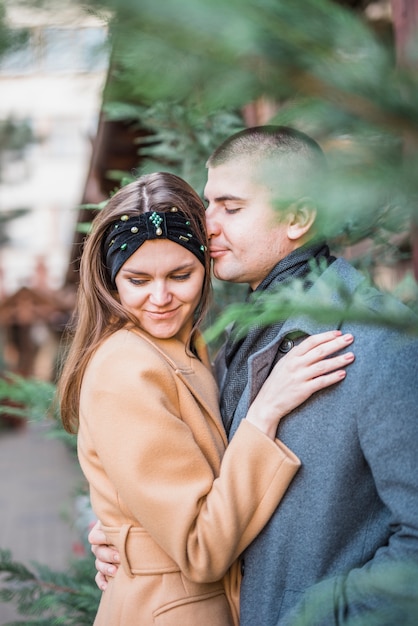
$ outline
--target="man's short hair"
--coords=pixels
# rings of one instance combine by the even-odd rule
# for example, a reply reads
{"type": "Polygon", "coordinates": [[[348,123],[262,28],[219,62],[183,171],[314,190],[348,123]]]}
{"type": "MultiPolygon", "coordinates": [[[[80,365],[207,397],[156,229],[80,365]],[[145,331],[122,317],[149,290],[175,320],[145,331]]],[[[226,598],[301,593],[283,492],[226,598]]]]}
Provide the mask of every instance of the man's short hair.
{"type": "Polygon", "coordinates": [[[243,129],[228,138],[212,153],[205,165],[209,168],[215,168],[233,161],[245,161],[250,162],[254,177],[266,183],[273,188],[277,188],[278,194],[283,200],[305,196],[315,197],[322,186],[327,169],[326,158],[319,144],[313,139],[304,133],[293,128],[277,125],[267,125],[243,129]]]}
{"type": "Polygon", "coordinates": [[[265,158],[290,157],[294,156],[311,161],[321,167],[325,167],[326,161],[322,149],[316,141],[301,131],[285,126],[267,125],[243,129],[228,138],[212,153],[207,162],[207,167],[216,167],[232,160],[244,157],[265,158]]]}

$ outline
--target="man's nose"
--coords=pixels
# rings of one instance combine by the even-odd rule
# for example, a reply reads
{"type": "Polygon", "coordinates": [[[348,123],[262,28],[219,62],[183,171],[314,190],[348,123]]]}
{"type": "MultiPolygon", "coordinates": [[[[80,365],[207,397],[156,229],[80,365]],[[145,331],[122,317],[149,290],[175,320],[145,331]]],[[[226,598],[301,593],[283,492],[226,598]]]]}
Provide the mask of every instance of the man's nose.
{"type": "Polygon", "coordinates": [[[214,236],[219,234],[220,230],[220,225],[218,220],[216,216],[216,212],[214,208],[209,204],[206,210],[205,214],[206,224],[208,236],[210,238],[214,236]]]}
{"type": "Polygon", "coordinates": [[[157,281],[152,287],[149,298],[151,303],[157,306],[163,306],[167,304],[171,301],[172,296],[167,284],[165,281],[157,281]]]}

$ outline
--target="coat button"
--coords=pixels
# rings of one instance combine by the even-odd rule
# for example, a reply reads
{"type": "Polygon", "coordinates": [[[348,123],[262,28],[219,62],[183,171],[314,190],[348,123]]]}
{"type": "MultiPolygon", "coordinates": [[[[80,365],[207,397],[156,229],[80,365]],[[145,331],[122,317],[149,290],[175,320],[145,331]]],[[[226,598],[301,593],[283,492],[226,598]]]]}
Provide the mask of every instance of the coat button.
{"type": "Polygon", "coordinates": [[[241,575],[244,576],[245,572],[245,563],[244,559],[241,559],[240,567],[241,575]]]}
{"type": "Polygon", "coordinates": [[[293,347],[294,346],[294,342],[290,339],[289,338],[285,338],[281,343],[279,347],[280,352],[285,353],[289,352],[293,347]]]}

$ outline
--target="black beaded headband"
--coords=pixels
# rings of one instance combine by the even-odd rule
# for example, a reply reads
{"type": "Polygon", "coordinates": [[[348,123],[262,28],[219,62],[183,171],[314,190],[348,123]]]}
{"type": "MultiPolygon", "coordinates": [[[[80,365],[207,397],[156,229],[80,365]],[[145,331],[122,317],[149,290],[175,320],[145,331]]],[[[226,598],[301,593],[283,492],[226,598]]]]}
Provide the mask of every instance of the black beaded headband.
{"type": "Polygon", "coordinates": [[[104,252],[112,283],[113,285],[116,276],[122,266],[131,255],[147,240],[160,239],[168,239],[183,246],[195,255],[201,263],[205,266],[205,253],[207,249],[205,245],[201,243],[199,236],[191,231],[191,224],[184,214],[174,207],[167,212],[149,212],[138,215],[122,215],[120,219],[111,226],[104,244],[104,252]]]}

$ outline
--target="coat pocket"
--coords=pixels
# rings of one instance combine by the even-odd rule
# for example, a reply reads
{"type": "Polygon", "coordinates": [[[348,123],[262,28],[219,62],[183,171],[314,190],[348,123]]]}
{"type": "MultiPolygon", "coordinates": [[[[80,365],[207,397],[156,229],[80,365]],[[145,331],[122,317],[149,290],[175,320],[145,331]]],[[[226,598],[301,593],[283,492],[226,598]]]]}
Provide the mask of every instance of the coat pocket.
{"type": "Polygon", "coordinates": [[[223,590],[219,589],[203,594],[176,600],[166,604],[153,612],[154,624],[158,626],[233,626],[233,621],[229,605],[223,590]]]}

